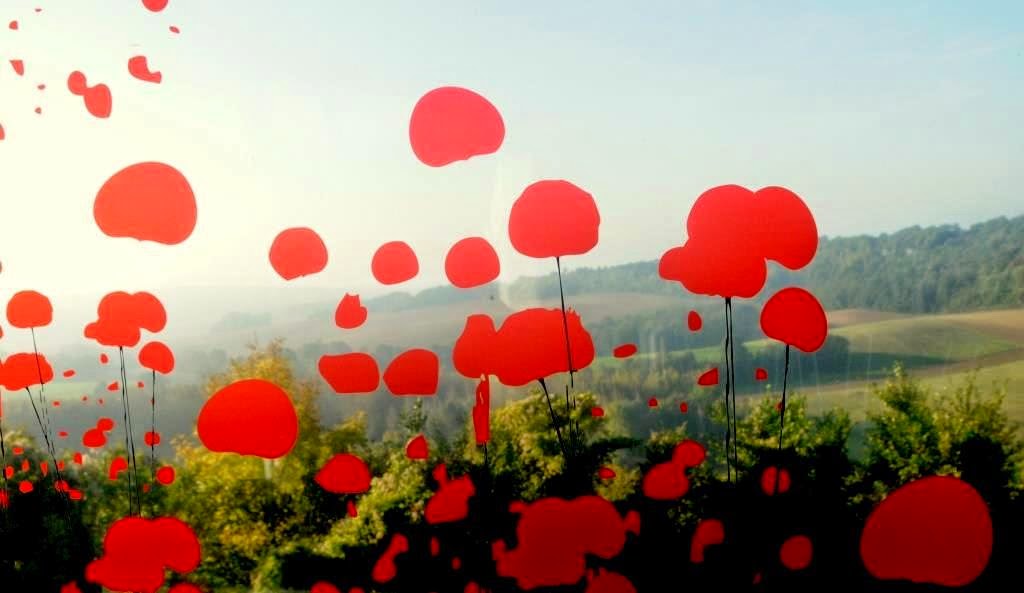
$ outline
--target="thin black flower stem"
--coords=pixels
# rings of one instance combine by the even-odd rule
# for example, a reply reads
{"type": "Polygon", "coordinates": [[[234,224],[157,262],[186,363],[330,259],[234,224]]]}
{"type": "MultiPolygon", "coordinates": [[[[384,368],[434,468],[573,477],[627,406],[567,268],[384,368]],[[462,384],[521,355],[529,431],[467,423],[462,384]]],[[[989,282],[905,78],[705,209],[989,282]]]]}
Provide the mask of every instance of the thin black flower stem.
{"type": "Polygon", "coordinates": [[[734,331],[734,318],[732,304],[732,300],[728,298],[727,303],[729,314],[728,329],[730,337],[729,343],[730,351],[730,363],[729,368],[732,391],[733,429],[732,439],[734,458],[734,465],[737,481],[738,479],[739,466],[738,445],[738,409],[736,399],[737,385],[735,375],[735,366],[736,368],[734,346],[735,342],[734,331]]]}
{"type": "Polygon", "coordinates": [[[574,381],[573,377],[575,370],[573,366],[570,341],[565,302],[562,276],[560,264],[560,257],[555,257],[558,278],[561,309],[563,323],[563,327],[566,345],[568,368],[570,380],[570,386],[574,388],[574,381]]]}
{"type": "Polygon", "coordinates": [[[153,368],[151,378],[151,426],[150,437],[151,459],[151,478],[154,483],[156,479],[156,466],[157,464],[155,454],[156,437],[155,424],[155,403],[156,399],[155,395],[156,391],[156,372],[153,368]]]}
{"type": "MultiPolygon", "coordinates": [[[[787,344],[785,350],[784,376],[783,381],[782,395],[780,415],[780,428],[778,450],[781,459],[781,455],[783,444],[783,438],[786,403],[787,387],[789,370],[790,354],[791,345],[787,344]]],[[[774,493],[778,493],[779,485],[779,477],[781,473],[781,466],[776,468],[774,493]]]]}
{"type": "Polygon", "coordinates": [[[126,367],[123,346],[119,346],[119,350],[121,381],[122,401],[123,399],[127,420],[126,433],[130,447],[127,453],[130,455],[131,469],[131,475],[133,475],[137,507],[140,516],[142,512],[141,495],[141,487],[139,482],[134,435],[133,421],[130,409],[130,399],[128,393],[126,367]]]}
{"type": "Polygon", "coordinates": [[[554,411],[551,401],[550,395],[543,378],[538,380],[544,392],[551,418],[552,424],[556,432],[557,438],[564,457],[568,463],[567,451],[563,440],[558,420],[554,411]]]}
{"type": "Polygon", "coordinates": [[[725,339],[724,346],[725,368],[725,384],[724,399],[726,415],[725,455],[727,468],[727,481],[732,482],[732,466],[730,454],[731,448],[731,417],[729,395],[731,386],[729,369],[730,367],[730,343],[731,337],[729,320],[730,318],[729,303],[729,299],[725,298],[725,339]]]}

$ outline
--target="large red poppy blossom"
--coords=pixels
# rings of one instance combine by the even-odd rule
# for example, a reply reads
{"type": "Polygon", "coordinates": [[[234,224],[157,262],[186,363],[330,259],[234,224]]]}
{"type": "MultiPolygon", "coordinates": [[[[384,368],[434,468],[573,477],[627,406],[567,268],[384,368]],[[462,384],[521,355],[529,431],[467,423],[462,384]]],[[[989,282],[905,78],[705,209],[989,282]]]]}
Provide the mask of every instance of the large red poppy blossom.
{"type": "Polygon", "coordinates": [[[468,237],[457,242],[449,249],[445,261],[445,269],[446,275],[451,284],[459,288],[471,288],[489,283],[498,277],[500,270],[500,263],[497,253],[488,241],[481,237],[468,237]]]}
{"type": "Polygon", "coordinates": [[[828,330],[828,323],[824,310],[818,300],[809,292],[799,287],[789,287],[781,290],[768,299],[761,310],[760,325],[765,335],[809,353],[817,351],[826,341],[828,330]]]}
{"type": "Polygon", "coordinates": [[[8,356],[0,366],[0,386],[9,391],[18,391],[33,386],[47,383],[53,380],[54,374],[52,367],[44,355],[32,353],[16,353],[8,356]]]}
{"type": "MultiPolygon", "coordinates": [[[[561,309],[532,308],[511,314],[504,321],[499,330],[495,330],[493,322],[487,315],[473,315],[468,317],[464,328],[453,349],[453,361],[457,372],[469,378],[478,379],[485,375],[496,376],[504,385],[521,386],[557,373],[570,371],[561,309]]],[[[592,339],[577,313],[570,309],[566,313],[573,371],[581,370],[593,361],[595,353],[592,339]]]]}
{"type": "Polygon", "coordinates": [[[505,132],[504,123],[498,110],[484,97],[470,90],[457,87],[441,87],[430,91],[420,98],[413,109],[409,126],[409,136],[412,149],[417,158],[427,166],[438,167],[477,156],[495,153],[503,142],[505,132]]]}
{"type": "Polygon", "coordinates": [[[514,503],[509,510],[520,515],[516,531],[518,546],[508,550],[504,541],[493,543],[492,550],[498,575],[514,578],[521,589],[530,590],[534,588],[576,584],[585,574],[588,556],[592,555],[605,560],[618,556],[625,545],[627,532],[638,536],[640,528],[639,516],[631,510],[624,519],[610,502],[598,496],[585,496],[574,499],[545,498],[532,503],[514,503]]]}
{"type": "Polygon", "coordinates": [[[168,4],[169,0],[142,0],[142,3],[146,9],[152,12],[159,12],[163,10],[168,4]]]}
{"type": "Polygon", "coordinates": [[[118,291],[104,295],[97,308],[97,320],[86,325],[84,332],[85,337],[106,346],[133,347],[141,340],[141,329],[154,333],[164,330],[167,320],[165,308],[157,297],[147,292],[129,293],[118,291]]]}
{"type": "Polygon", "coordinates": [[[374,391],[378,388],[380,380],[380,372],[376,361],[370,354],[356,352],[337,355],[324,355],[319,359],[318,368],[320,374],[337,394],[348,394],[369,393],[374,391]]]}
{"type": "Polygon", "coordinates": [[[200,411],[197,422],[197,430],[200,440],[207,449],[216,452],[231,452],[271,459],[280,458],[290,452],[298,437],[298,419],[293,403],[286,392],[274,383],[258,379],[246,379],[231,384],[221,389],[208,399],[200,411]]]}
{"type": "Polygon", "coordinates": [[[373,255],[371,263],[371,271],[375,279],[382,284],[389,285],[401,283],[413,278],[419,273],[419,264],[415,253],[409,245],[401,241],[393,241],[381,245],[373,255]]]}
{"type": "Polygon", "coordinates": [[[162,374],[168,374],[173,371],[175,363],[173,353],[168,346],[162,342],[157,341],[153,341],[144,345],[139,352],[138,359],[139,363],[143,367],[162,374]]]}
{"type": "Polygon", "coordinates": [[[592,195],[566,180],[542,180],[529,185],[513,204],[509,220],[509,234],[513,247],[524,255],[536,258],[560,257],[587,253],[597,244],[600,216],[592,195]]]}
{"type": "Polygon", "coordinates": [[[175,167],[159,162],[143,162],[126,167],[113,175],[105,182],[96,195],[93,210],[95,221],[102,232],[111,237],[126,237],[169,245],[179,244],[187,239],[193,232],[197,218],[197,208],[194,193],[187,179],[175,167]]]}
{"type": "Polygon", "coordinates": [[[44,295],[36,291],[26,290],[15,293],[8,302],[6,310],[8,322],[14,327],[26,329],[47,326],[52,322],[53,310],[50,300],[44,295]]]}
{"type": "Polygon", "coordinates": [[[440,362],[438,357],[433,351],[422,349],[411,349],[400,354],[390,362],[383,375],[383,381],[393,395],[399,396],[416,395],[427,396],[436,394],[439,378],[440,362]]]}
{"type": "Polygon", "coordinates": [[[369,490],[372,476],[369,468],[363,460],[354,454],[342,453],[333,456],[318,472],[314,478],[317,484],[329,492],[337,494],[360,494],[369,490]]]}
{"type": "Polygon", "coordinates": [[[987,566],[992,552],[993,526],[987,505],[975,489],[966,482],[951,476],[934,476],[916,480],[901,487],[887,496],[869,515],[861,535],[860,555],[868,572],[878,579],[895,579],[954,587],[967,585],[979,577],[987,566]]]}
{"type": "Polygon", "coordinates": [[[468,513],[468,500],[476,493],[474,485],[468,475],[449,481],[446,465],[442,463],[434,469],[433,476],[439,485],[438,491],[428,500],[424,510],[424,516],[429,524],[448,523],[464,519],[468,513]]]}
{"type": "Polygon", "coordinates": [[[196,569],[200,561],[200,544],[196,535],[189,525],[176,518],[164,517],[151,520],[139,517],[126,517],[116,521],[109,527],[104,538],[102,556],[88,564],[85,571],[86,580],[116,591],[135,591],[143,593],[153,593],[164,584],[166,570],[171,570],[180,573],[188,573],[196,569]]]}
{"type": "Polygon", "coordinates": [[[687,237],[684,245],[670,249],[663,255],[659,264],[659,273],[662,278],[680,282],[691,293],[725,297],[752,297],[760,291],[767,277],[767,261],[772,260],[789,269],[801,269],[812,260],[818,245],[817,228],[809,209],[795,193],[781,187],[767,187],[754,192],[737,185],[726,185],[713,188],[703,193],[692,206],[686,223],[687,237]]]}
{"type": "Polygon", "coordinates": [[[285,280],[289,280],[318,273],[324,269],[328,262],[328,252],[326,246],[321,238],[314,230],[304,227],[295,227],[283,230],[273,240],[269,253],[269,260],[274,270],[285,280]]]}

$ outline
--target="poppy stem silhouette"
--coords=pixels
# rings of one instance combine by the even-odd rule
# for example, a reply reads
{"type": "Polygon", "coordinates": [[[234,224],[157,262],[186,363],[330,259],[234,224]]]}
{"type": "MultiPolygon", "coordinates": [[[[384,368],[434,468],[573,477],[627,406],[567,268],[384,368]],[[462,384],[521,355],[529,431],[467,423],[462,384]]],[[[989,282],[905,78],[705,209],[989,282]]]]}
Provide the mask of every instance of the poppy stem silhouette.
{"type": "Polygon", "coordinates": [[[130,403],[127,392],[125,363],[123,346],[119,346],[121,389],[122,402],[124,413],[126,455],[130,457],[132,469],[128,474],[129,515],[133,514],[132,499],[132,492],[135,491],[135,500],[137,505],[138,513],[141,514],[141,498],[135,453],[134,438],[130,408],[130,403]]]}
{"type": "Polygon", "coordinates": [[[559,287],[559,291],[564,334],[566,344],[568,368],[570,381],[570,386],[574,388],[574,381],[573,377],[575,370],[573,366],[570,341],[565,302],[562,276],[560,264],[560,257],[555,256],[559,287]]]}
{"type": "MultiPolygon", "coordinates": [[[[780,456],[782,451],[785,414],[786,408],[786,399],[788,378],[790,358],[790,345],[786,343],[783,382],[780,416],[780,427],[778,449],[780,456]]],[[[779,475],[781,472],[781,466],[776,469],[775,484],[775,488],[774,492],[778,493],[779,483],[779,475]]]]}
{"type": "Polygon", "coordinates": [[[563,454],[563,458],[568,461],[567,451],[563,440],[558,420],[552,405],[550,395],[543,378],[538,379],[538,380],[544,392],[553,426],[554,427],[560,448],[563,454]]]}
{"type": "Polygon", "coordinates": [[[730,362],[728,370],[730,374],[730,382],[732,390],[731,394],[733,415],[732,426],[732,440],[734,461],[733,466],[738,481],[739,462],[738,453],[738,410],[736,400],[736,395],[737,387],[735,373],[735,355],[734,346],[735,342],[734,333],[734,318],[731,298],[727,299],[728,313],[728,324],[730,356],[729,357],[730,362]]]}
{"type": "MultiPolygon", "coordinates": [[[[25,390],[27,394],[35,416],[42,432],[46,448],[54,465],[55,483],[59,484],[63,481],[55,453],[55,448],[47,433],[43,427],[43,421],[36,403],[28,386],[26,386],[25,390]]],[[[61,495],[61,499],[67,504],[68,501],[66,492],[59,488],[61,495]]],[[[70,523],[70,512],[67,506],[65,506],[65,519],[70,523]]]]}
{"type": "Polygon", "coordinates": [[[725,381],[724,400],[726,415],[725,455],[727,470],[727,481],[732,482],[731,441],[732,430],[731,429],[732,424],[729,395],[731,387],[731,375],[729,371],[730,365],[730,346],[731,338],[729,298],[725,298],[725,338],[724,345],[725,371],[725,381]]]}
{"type": "MultiPolygon", "coordinates": [[[[32,338],[33,348],[39,381],[39,398],[42,409],[42,413],[43,423],[40,427],[44,434],[44,436],[48,436],[50,432],[50,425],[48,408],[45,396],[45,391],[43,378],[34,329],[34,327],[30,327],[30,333],[32,338]]],[[[47,439],[47,446],[52,449],[49,439],[47,439]]],[[[50,454],[55,454],[55,450],[50,450],[50,454]]]]}
{"type": "Polygon", "coordinates": [[[156,467],[155,448],[156,442],[155,417],[156,369],[151,369],[151,425],[150,438],[151,458],[151,479],[154,484],[156,480],[156,467]]]}
{"type": "MultiPolygon", "coordinates": [[[[0,471],[3,475],[3,501],[8,501],[8,482],[6,474],[6,449],[3,428],[3,408],[2,391],[0,391],[0,471]]],[[[6,511],[6,503],[2,506],[6,511]]]]}

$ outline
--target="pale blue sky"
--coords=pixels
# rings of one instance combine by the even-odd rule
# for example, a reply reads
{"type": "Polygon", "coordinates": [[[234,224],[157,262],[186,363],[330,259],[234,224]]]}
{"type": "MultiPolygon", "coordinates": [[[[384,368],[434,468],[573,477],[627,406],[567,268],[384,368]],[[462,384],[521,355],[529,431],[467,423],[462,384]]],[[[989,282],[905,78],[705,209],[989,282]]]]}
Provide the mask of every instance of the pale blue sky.
{"type": "Polygon", "coordinates": [[[379,243],[406,239],[420,254],[422,274],[409,289],[444,283],[443,256],[450,243],[475,233],[493,240],[508,277],[550,271],[550,262],[533,262],[512,252],[505,231],[509,205],[527,184],[541,178],[566,178],[594,193],[603,216],[600,245],[569,265],[603,265],[658,257],[665,248],[682,241],[685,214],[700,191],[725,183],[787,186],[806,198],[824,235],[879,233],[914,224],[965,223],[1024,212],[1024,2],[822,2],[402,2],[172,0],[166,12],[154,16],[135,2],[53,0],[36,16],[36,0],[3,0],[0,21],[19,18],[21,31],[0,30],[0,120],[8,134],[0,146],[0,258],[4,265],[1,290],[151,289],[186,284],[281,285],[266,261],[272,236],[287,226],[311,226],[323,234],[332,259],[324,274],[297,282],[373,292],[368,259],[379,243]],[[104,238],[91,221],[92,197],[109,174],[141,160],[165,160],[189,176],[199,199],[200,222],[188,243],[172,248],[104,238]],[[464,85],[487,96],[506,118],[507,138],[499,153],[435,170],[419,163],[409,149],[406,130],[410,109],[421,94],[439,85],[464,85]],[[74,68],[112,86],[114,114],[107,122],[90,118],[63,82],[74,68]],[[134,53],[145,53],[166,81],[157,87],[130,79],[124,65],[134,53]],[[17,79],[5,63],[11,56],[26,59],[27,76],[17,79]],[[177,38],[166,32],[171,23],[183,29],[177,38]]]}

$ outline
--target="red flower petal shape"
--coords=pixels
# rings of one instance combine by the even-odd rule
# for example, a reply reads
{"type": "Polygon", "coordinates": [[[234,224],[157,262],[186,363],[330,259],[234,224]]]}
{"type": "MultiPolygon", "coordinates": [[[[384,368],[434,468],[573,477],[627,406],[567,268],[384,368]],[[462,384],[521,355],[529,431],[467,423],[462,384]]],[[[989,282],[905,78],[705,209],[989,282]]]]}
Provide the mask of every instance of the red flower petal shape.
{"type": "Polygon", "coordinates": [[[702,563],[705,558],[705,547],[712,545],[717,545],[723,543],[725,537],[724,528],[720,520],[714,519],[703,519],[698,524],[692,537],[691,541],[690,560],[694,563],[702,563]]]}
{"type": "Polygon", "coordinates": [[[67,85],[70,92],[75,95],[83,97],[84,103],[88,112],[95,117],[103,119],[108,118],[112,111],[112,98],[110,90],[106,84],[88,85],[86,77],[81,71],[73,71],[68,78],[67,85]]]}
{"type": "Polygon", "coordinates": [[[337,355],[325,355],[320,358],[318,364],[318,369],[321,375],[336,393],[341,394],[370,393],[378,388],[380,380],[380,373],[376,361],[371,355],[357,352],[337,355]]]}
{"type": "Polygon", "coordinates": [[[159,12],[163,10],[168,4],[169,0],[142,0],[142,3],[146,9],[152,12],[159,12]]]}
{"type": "Polygon", "coordinates": [[[367,318],[367,311],[366,307],[361,305],[359,295],[351,295],[346,293],[340,301],[336,309],[335,316],[335,322],[338,327],[344,329],[353,329],[362,325],[367,318]]]}
{"type": "Polygon", "coordinates": [[[345,453],[335,455],[319,470],[314,479],[326,491],[337,494],[360,494],[369,490],[371,482],[371,474],[369,468],[364,461],[356,455],[345,453]]]}
{"type": "Polygon", "coordinates": [[[449,249],[445,261],[445,272],[450,283],[459,288],[471,288],[489,283],[498,277],[500,270],[500,264],[498,256],[494,249],[488,241],[481,237],[468,237],[457,242],[449,249]]]}
{"type": "Polygon", "coordinates": [[[987,566],[992,552],[993,526],[987,505],[975,489],[965,482],[951,476],[935,476],[914,480],[888,495],[870,514],[865,524],[860,543],[860,553],[866,570],[878,579],[896,579],[954,587],[967,585],[979,577],[987,566]]]}
{"type": "Polygon", "coordinates": [[[439,379],[440,363],[438,356],[433,351],[422,349],[411,349],[398,355],[388,366],[383,375],[383,381],[393,395],[400,396],[431,396],[436,394],[439,379]]]}
{"type": "Polygon", "coordinates": [[[326,246],[320,236],[310,228],[302,227],[293,227],[280,232],[273,241],[269,253],[269,260],[274,270],[285,280],[292,280],[300,277],[318,273],[324,269],[328,262],[328,254],[326,246]]]}
{"type": "Polygon", "coordinates": [[[8,356],[0,367],[0,386],[9,391],[19,391],[32,386],[48,383],[54,379],[54,371],[44,355],[32,353],[17,353],[8,356]]]}
{"type": "Polygon", "coordinates": [[[248,379],[235,382],[217,391],[201,408],[197,422],[197,430],[200,440],[207,449],[216,452],[231,452],[273,459],[282,457],[292,450],[298,436],[298,421],[294,405],[286,392],[272,382],[258,379],[248,379]]]}
{"type": "Polygon", "coordinates": [[[494,153],[499,149],[503,141],[505,132],[504,123],[498,110],[484,97],[470,90],[457,87],[441,87],[432,90],[419,99],[412,112],[409,127],[410,144],[415,155],[423,163],[432,167],[439,167],[476,156],[494,153]]]}
{"type": "Polygon", "coordinates": [[[143,162],[126,167],[109,178],[98,191],[94,203],[93,212],[96,223],[102,232],[111,237],[126,237],[169,245],[179,244],[187,239],[193,231],[197,218],[197,209],[194,193],[187,179],[175,168],[160,162],[143,162]]]}
{"type": "Polygon", "coordinates": [[[637,351],[637,345],[630,343],[617,346],[613,351],[613,356],[617,358],[628,358],[634,355],[637,351]]]}
{"type": "Polygon", "coordinates": [[[767,380],[768,376],[766,369],[759,367],[755,369],[755,381],[763,381],[767,380]]]}
{"type": "MultiPolygon", "coordinates": [[[[166,311],[158,298],[147,292],[130,293],[122,292],[112,292],[102,298],[97,309],[98,317],[96,321],[90,323],[85,327],[84,334],[86,338],[95,340],[103,346],[134,347],[140,341],[142,329],[155,333],[163,330],[166,324],[166,311]]],[[[101,362],[105,363],[106,354],[101,354],[101,362]]]]}
{"type": "Polygon", "coordinates": [[[780,562],[787,568],[794,571],[806,569],[810,564],[813,556],[813,545],[811,541],[808,537],[801,535],[786,538],[779,551],[780,562]]]}
{"type": "Polygon", "coordinates": [[[542,180],[534,183],[527,187],[513,205],[509,220],[509,234],[513,247],[524,255],[536,258],[560,257],[587,253],[597,244],[600,216],[594,198],[587,192],[567,181],[561,180],[542,180]]]}
{"type": "Polygon", "coordinates": [[[407,281],[415,277],[419,271],[418,259],[410,246],[403,241],[393,241],[381,245],[374,254],[371,263],[371,271],[377,281],[385,285],[392,285],[407,281]]]}
{"type": "Polygon", "coordinates": [[[687,323],[688,329],[692,332],[696,332],[701,330],[703,322],[701,317],[697,311],[691,310],[688,314],[687,319],[687,323]]]}
{"type": "Polygon", "coordinates": [[[144,345],[139,352],[138,358],[139,364],[143,367],[166,375],[174,370],[175,360],[172,351],[163,342],[153,341],[144,345]]]}
{"type": "Polygon", "coordinates": [[[200,561],[200,545],[195,533],[187,524],[175,518],[165,517],[150,520],[139,517],[127,517],[115,521],[108,529],[103,541],[103,555],[87,565],[85,572],[86,580],[116,591],[135,591],[143,593],[153,593],[164,584],[166,569],[185,574],[196,569],[200,561]]]}
{"type": "Polygon", "coordinates": [[[827,318],[821,305],[811,293],[799,287],[787,287],[774,294],[763,306],[760,318],[760,325],[765,335],[809,353],[817,351],[826,341],[828,330],[827,318]]]}
{"type": "Polygon", "coordinates": [[[6,312],[8,322],[14,327],[25,329],[48,326],[53,320],[53,309],[50,300],[44,295],[36,291],[27,290],[15,293],[8,302],[6,312]]]}
{"type": "Polygon", "coordinates": [[[406,457],[413,460],[424,460],[428,458],[429,454],[429,445],[424,435],[418,434],[407,442],[405,449],[406,457]]]}
{"type": "Polygon", "coordinates": [[[162,81],[162,73],[158,71],[150,71],[147,57],[142,55],[130,58],[128,62],[128,69],[131,76],[142,81],[158,84],[162,81]]]}
{"type": "Polygon", "coordinates": [[[702,373],[698,378],[697,383],[701,386],[713,386],[719,384],[719,369],[716,367],[702,373]]]}

